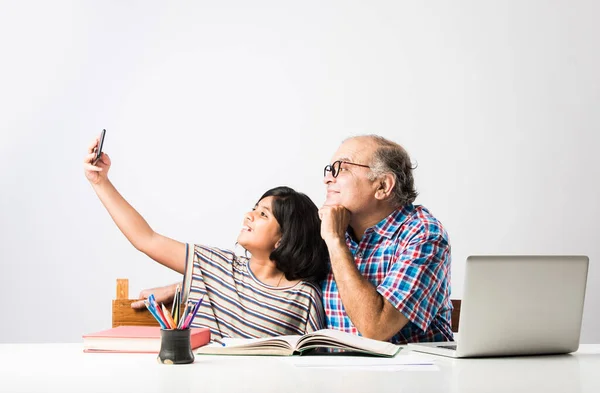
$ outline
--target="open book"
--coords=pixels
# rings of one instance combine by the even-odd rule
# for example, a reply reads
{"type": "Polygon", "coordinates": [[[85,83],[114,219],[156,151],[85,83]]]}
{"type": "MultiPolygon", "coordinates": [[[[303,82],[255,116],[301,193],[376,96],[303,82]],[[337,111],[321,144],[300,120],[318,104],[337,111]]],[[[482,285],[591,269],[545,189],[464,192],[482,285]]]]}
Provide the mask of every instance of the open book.
{"type": "Polygon", "coordinates": [[[310,350],[320,348],[324,348],[385,357],[393,357],[400,351],[401,347],[387,342],[379,341],[358,336],[338,330],[323,329],[305,335],[285,336],[252,339],[224,338],[221,343],[213,343],[199,348],[196,354],[233,355],[275,355],[284,356],[304,354],[310,350]]]}

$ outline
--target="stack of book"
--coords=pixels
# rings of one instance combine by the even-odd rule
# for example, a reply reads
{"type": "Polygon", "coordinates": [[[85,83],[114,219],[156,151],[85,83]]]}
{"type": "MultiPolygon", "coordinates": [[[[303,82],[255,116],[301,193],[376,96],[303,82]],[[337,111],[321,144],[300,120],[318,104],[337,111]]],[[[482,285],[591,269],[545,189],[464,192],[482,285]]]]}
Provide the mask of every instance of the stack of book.
{"type": "MultiPolygon", "coordinates": [[[[84,352],[95,353],[116,353],[120,352],[131,353],[158,353],[160,349],[161,339],[160,327],[154,326],[120,326],[114,328],[83,335],[83,342],[84,352]]],[[[190,341],[192,349],[196,349],[207,344],[210,340],[210,332],[208,328],[192,328],[190,341]]]]}

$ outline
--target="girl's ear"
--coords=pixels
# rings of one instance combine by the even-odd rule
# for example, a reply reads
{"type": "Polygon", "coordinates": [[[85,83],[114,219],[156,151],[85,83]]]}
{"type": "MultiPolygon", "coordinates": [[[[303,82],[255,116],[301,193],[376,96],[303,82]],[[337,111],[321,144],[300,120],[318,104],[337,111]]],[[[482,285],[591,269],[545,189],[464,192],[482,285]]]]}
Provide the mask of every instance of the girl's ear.
{"type": "Polygon", "coordinates": [[[279,246],[281,241],[281,239],[277,241],[274,247],[276,250],[279,246]]]}

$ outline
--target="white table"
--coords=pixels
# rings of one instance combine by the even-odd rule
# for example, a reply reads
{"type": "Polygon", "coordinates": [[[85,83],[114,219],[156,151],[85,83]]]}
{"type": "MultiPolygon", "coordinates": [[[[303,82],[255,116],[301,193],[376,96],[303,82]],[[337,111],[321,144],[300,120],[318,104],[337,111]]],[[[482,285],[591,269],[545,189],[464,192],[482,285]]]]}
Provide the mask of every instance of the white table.
{"type": "MultiPolygon", "coordinates": [[[[581,345],[579,351],[572,355],[478,359],[452,359],[419,354],[404,348],[398,357],[434,359],[435,365],[428,370],[408,367],[402,370],[390,371],[377,367],[362,368],[298,367],[293,357],[245,357],[197,356],[194,364],[173,366],[161,365],[156,362],[156,354],[84,354],[81,344],[0,344],[0,392],[189,392],[317,392],[491,392],[583,392],[600,393],[600,345],[581,345]]],[[[313,357],[320,363],[337,361],[333,358],[313,357]]]]}

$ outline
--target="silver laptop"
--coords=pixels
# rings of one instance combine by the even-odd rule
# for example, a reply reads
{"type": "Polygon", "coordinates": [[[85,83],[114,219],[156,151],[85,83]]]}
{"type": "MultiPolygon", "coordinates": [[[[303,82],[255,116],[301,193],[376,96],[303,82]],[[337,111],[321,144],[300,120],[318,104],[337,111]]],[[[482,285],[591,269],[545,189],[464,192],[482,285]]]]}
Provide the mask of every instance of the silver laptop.
{"type": "Polygon", "coordinates": [[[469,256],[466,262],[464,289],[459,322],[459,336],[457,342],[407,344],[411,350],[458,358],[524,355],[559,354],[573,352],[578,350],[589,261],[587,256],[469,256]]]}

